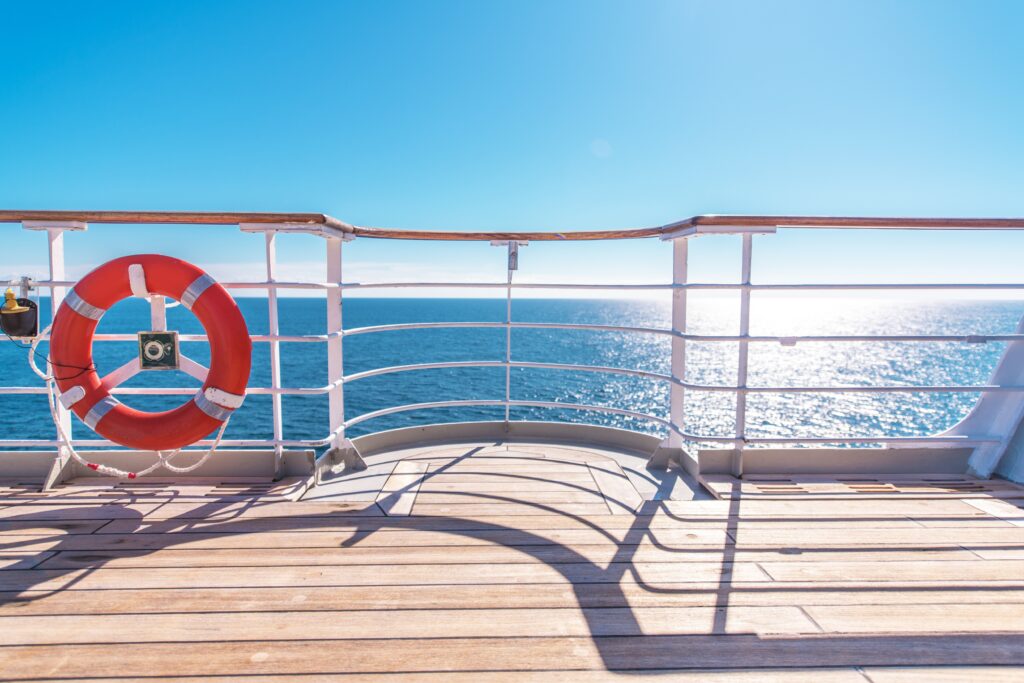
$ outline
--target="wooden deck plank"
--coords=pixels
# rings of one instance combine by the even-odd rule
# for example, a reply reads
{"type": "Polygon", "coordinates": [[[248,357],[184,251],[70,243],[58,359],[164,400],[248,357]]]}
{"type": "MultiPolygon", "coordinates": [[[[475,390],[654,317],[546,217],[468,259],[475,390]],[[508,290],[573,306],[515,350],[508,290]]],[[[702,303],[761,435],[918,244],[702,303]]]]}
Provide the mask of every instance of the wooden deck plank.
{"type": "Polygon", "coordinates": [[[532,458],[503,458],[499,461],[487,461],[482,458],[473,458],[468,460],[443,463],[433,462],[428,465],[429,473],[460,474],[468,473],[491,474],[515,473],[549,476],[555,479],[561,479],[560,474],[587,473],[587,462],[575,462],[561,461],[545,458],[536,457],[532,458]]]}
{"type": "Polygon", "coordinates": [[[394,610],[386,613],[365,611],[248,613],[158,614],[0,617],[0,646],[98,643],[185,642],[196,639],[244,641],[255,640],[311,640],[519,637],[666,635],[729,633],[797,634],[821,632],[802,610],[795,607],[738,607],[728,610],[701,607],[657,608],[414,610],[394,610]]]}
{"type": "Polygon", "coordinates": [[[580,490],[572,491],[541,491],[537,492],[527,491],[506,492],[496,491],[479,491],[472,485],[467,485],[463,492],[437,492],[420,490],[417,499],[417,504],[442,505],[486,504],[505,503],[539,503],[544,504],[585,503],[602,504],[605,499],[601,492],[580,490]]]}
{"type": "Polygon", "coordinates": [[[870,531],[893,529],[910,531],[928,528],[963,531],[982,530],[1011,530],[1013,525],[995,518],[974,518],[945,520],[927,525],[911,518],[882,516],[853,519],[774,518],[770,517],[747,518],[711,517],[686,518],[684,522],[665,515],[628,516],[607,514],[582,518],[557,514],[524,516],[513,519],[497,516],[465,515],[458,517],[377,517],[338,515],[310,516],[306,514],[288,515],[289,506],[276,506],[277,514],[247,517],[244,512],[209,518],[131,518],[107,520],[96,533],[148,533],[173,531],[181,534],[210,532],[251,533],[282,531],[301,533],[329,530],[354,532],[384,530],[435,531],[443,532],[503,530],[598,530],[612,533],[655,531],[700,530],[759,531],[787,533],[798,529],[832,534],[838,539],[848,530],[870,531]]]}
{"type": "Polygon", "coordinates": [[[1024,561],[1011,560],[993,561],[965,561],[951,560],[938,562],[877,562],[871,561],[837,562],[762,562],[757,564],[776,581],[831,581],[844,580],[867,581],[919,580],[938,581],[955,581],[966,577],[976,581],[1021,580],[1024,575],[1024,561]]]}
{"type": "Polygon", "coordinates": [[[413,461],[401,461],[396,464],[391,475],[385,483],[376,499],[379,506],[384,513],[390,516],[406,516],[410,515],[417,496],[423,475],[427,470],[427,464],[413,461]]]}
{"type": "Polygon", "coordinates": [[[62,589],[71,585],[82,589],[187,587],[340,586],[451,585],[566,583],[595,583],[646,582],[654,587],[668,584],[719,581],[724,573],[733,582],[768,580],[764,572],[754,562],[722,566],[722,562],[662,563],[618,563],[605,567],[581,563],[548,566],[544,563],[492,565],[483,570],[479,564],[450,564],[440,568],[433,565],[397,565],[384,569],[381,565],[311,566],[288,565],[269,567],[245,567],[131,568],[113,569],[103,567],[101,562],[88,569],[66,569],[7,570],[0,572],[0,591],[62,589]]]}
{"type": "Polygon", "coordinates": [[[48,559],[54,556],[53,552],[44,552],[26,550],[0,550],[0,571],[31,569],[37,566],[48,559]]]}
{"type": "Polygon", "coordinates": [[[243,530],[233,533],[232,526],[221,532],[192,529],[188,532],[160,533],[120,533],[70,534],[62,532],[19,534],[10,533],[0,536],[0,545],[28,544],[37,549],[87,550],[92,549],[154,549],[166,547],[207,548],[253,548],[338,547],[344,544],[356,547],[385,547],[499,545],[513,547],[536,545],[584,545],[656,543],[667,548],[687,548],[702,546],[721,550],[726,545],[745,550],[772,549],[808,550],[825,549],[943,548],[965,546],[971,549],[986,550],[1024,548],[1024,529],[1015,528],[953,529],[888,529],[878,530],[846,529],[839,533],[830,529],[820,534],[814,530],[766,530],[728,529],[723,525],[719,528],[702,527],[673,529],[533,529],[485,528],[442,531],[427,529],[390,528],[351,530],[306,529],[298,533],[270,527],[262,531],[243,530]]]}
{"type": "Polygon", "coordinates": [[[599,503],[529,503],[525,502],[454,504],[434,504],[417,501],[413,509],[413,515],[424,516],[451,516],[474,515],[515,517],[520,516],[558,514],[584,516],[608,514],[609,510],[603,500],[599,503]]]}
{"type": "Polygon", "coordinates": [[[429,473],[426,481],[436,484],[450,484],[503,483],[507,484],[518,483],[544,482],[549,483],[593,485],[593,478],[585,468],[577,468],[572,471],[559,473],[556,478],[544,473],[539,473],[534,469],[527,469],[519,472],[507,471],[501,468],[495,468],[490,470],[437,471],[429,473]]]}
{"type": "Polygon", "coordinates": [[[468,490],[484,493],[512,493],[598,491],[596,483],[582,483],[555,481],[530,481],[512,480],[501,482],[488,482],[448,483],[438,482],[432,478],[428,478],[420,484],[420,492],[445,493],[456,493],[468,490]]]}
{"type": "Polygon", "coordinates": [[[1001,634],[933,636],[811,636],[793,637],[724,636],[481,638],[447,639],[442,642],[429,639],[402,640],[399,649],[382,640],[210,642],[125,644],[118,647],[118,657],[109,657],[110,648],[104,645],[15,646],[0,648],[0,668],[9,678],[201,675],[211,670],[231,672],[235,675],[395,672],[563,670],[650,670],[679,668],[806,667],[826,662],[831,666],[996,665],[1024,665],[1024,636],[1001,634]]]}
{"type": "Polygon", "coordinates": [[[1024,530],[1015,528],[953,529],[897,529],[877,530],[849,529],[817,533],[813,530],[758,530],[699,527],[676,529],[542,529],[478,528],[443,530],[405,528],[343,529],[309,528],[298,532],[281,530],[279,525],[268,526],[262,531],[248,526],[235,532],[232,524],[221,530],[201,526],[187,531],[175,529],[173,534],[140,532],[130,533],[68,534],[61,532],[2,535],[0,546],[28,545],[38,549],[86,550],[93,549],[156,549],[166,547],[209,548],[253,548],[338,547],[344,544],[356,547],[388,547],[498,545],[513,547],[536,545],[584,545],[656,543],[667,548],[690,548],[697,546],[720,549],[726,545],[742,550],[788,549],[792,552],[821,549],[938,549],[964,547],[980,552],[1011,551],[1024,546],[1024,530]]]}
{"type": "MultiPolygon", "coordinates": [[[[658,682],[675,683],[820,683],[824,680],[836,683],[865,683],[864,677],[853,667],[846,668],[760,669],[756,671],[688,670],[658,670],[656,674],[658,682]]],[[[555,671],[469,672],[383,673],[361,674],[343,674],[346,683],[386,683],[398,681],[404,683],[535,683],[567,679],[566,670],[555,671]]],[[[652,671],[619,671],[571,670],[571,681],[582,683],[596,683],[619,682],[623,680],[650,680],[652,671]]],[[[296,683],[296,678],[288,675],[263,675],[245,676],[231,675],[230,683],[296,683]]],[[[204,676],[166,677],[146,678],[148,683],[211,683],[212,677],[204,676]]],[[[338,674],[302,674],[301,683],[338,683],[338,674]]],[[[125,678],[62,678],[62,683],[125,683],[125,678]]],[[[1001,683],[1004,679],[995,678],[996,683],[1001,683]]]]}
{"type": "MultiPolygon", "coordinates": [[[[475,546],[346,547],[340,548],[292,548],[283,553],[280,549],[252,548],[240,553],[237,549],[188,549],[60,551],[40,563],[40,569],[76,569],[103,565],[107,568],[249,566],[352,566],[375,565],[386,567],[401,565],[583,564],[606,565],[613,562],[688,565],[694,563],[723,562],[722,550],[697,547],[682,549],[666,549],[652,544],[632,545],[600,545],[475,546]]],[[[798,550],[782,549],[732,551],[729,562],[748,562],[821,565],[875,563],[882,565],[904,562],[956,562],[966,572],[966,565],[986,563],[974,552],[955,546],[940,549],[857,549],[852,551],[831,549],[798,550]]],[[[1013,563],[1024,570],[1024,560],[1013,563]]]]}
{"type": "Polygon", "coordinates": [[[595,461],[587,464],[609,508],[613,514],[633,514],[643,505],[643,499],[629,480],[617,463],[610,461],[595,461]]]}
{"type": "Polygon", "coordinates": [[[48,537],[58,535],[74,535],[91,534],[105,525],[108,520],[82,521],[61,521],[41,522],[0,520],[0,543],[6,542],[7,538],[11,536],[20,537],[31,536],[48,537]]]}
{"type": "Polygon", "coordinates": [[[1020,604],[944,604],[934,605],[924,604],[902,605],[895,611],[891,605],[823,606],[812,606],[805,608],[811,617],[827,632],[857,633],[912,632],[918,633],[945,632],[1024,632],[1024,610],[1020,604]]]}
{"type": "Polygon", "coordinates": [[[939,683],[963,683],[967,681],[985,681],[985,683],[1018,683],[1024,679],[1024,667],[992,667],[984,666],[972,667],[954,666],[944,667],[922,666],[909,668],[892,668],[870,667],[863,670],[872,683],[911,683],[918,682],[939,683]]]}
{"type": "Polygon", "coordinates": [[[680,607],[755,606],[883,606],[898,616],[898,605],[956,606],[966,604],[1016,605],[1024,611],[1024,582],[981,583],[896,582],[882,583],[844,582],[831,584],[809,583],[782,584],[766,581],[729,585],[726,590],[716,582],[661,584],[656,592],[636,583],[544,584],[533,584],[528,591],[517,585],[489,584],[414,586],[311,586],[205,588],[200,586],[138,590],[127,588],[92,589],[70,585],[63,591],[35,590],[0,593],[0,615],[57,615],[213,612],[249,611],[253,612],[370,610],[389,611],[397,609],[576,609],[580,607],[680,607]]]}

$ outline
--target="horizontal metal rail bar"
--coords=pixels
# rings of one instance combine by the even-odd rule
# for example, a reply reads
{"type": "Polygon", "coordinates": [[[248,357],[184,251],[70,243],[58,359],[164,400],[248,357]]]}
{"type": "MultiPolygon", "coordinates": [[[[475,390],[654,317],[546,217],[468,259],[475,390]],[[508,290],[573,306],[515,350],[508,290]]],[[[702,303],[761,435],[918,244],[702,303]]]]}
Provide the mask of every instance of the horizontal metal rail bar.
{"type": "MultiPolygon", "coordinates": [[[[978,335],[819,335],[815,336],[749,335],[705,335],[674,332],[670,329],[589,324],[547,323],[531,322],[512,322],[511,327],[521,329],[548,329],[587,330],[609,332],[630,332],[674,336],[688,341],[705,342],[738,342],[743,341],[757,343],[771,342],[785,344],[828,342],[880,342],[885,341],[908,342],[948,342],[977,344],[993,341],[1024,341],[1024,334],[978,335]]],[[[487,322],[430,322],[372,326],[349,329],[344,332],[345,336],[362,334],[420,329],[467,328],[503,328],[507,323],[487,322]]]]}
{"type": "MultiPolygon", "coordinates": [[[[295,448],[320,448],[330,444],[334,437],[328,437],[323,439],[311,440],[238,439],[234,440],[224,439],[219,443],[219,448],[272,448],[276,447],[295,448]]],[[[43,448],[60,446],[64,443],[56,440],[38,439],[0,439],[0,450],[7,448],[43,448]]],[[[74,439],[72,445],[77,448],[117,447],[124,448],[119,444],[105,439],[74,439]]],[[[213,447],[214,441],[210,440],[203,440],[192,444],[193,448],[213,447]]],[[[194,452],[184,448],[182,452],[194,452]]]]}
{"type": "Polygon", "coordinates": [[[505,283],[437,282],[378,282],[376,283],[345,283],[340,286],[344,289],[400,288],[478,288],[505,289],[509,287],[513,289],[558,289],[581,290],[670,290],[678,286],[670,284],[644,283],[640,284],[584,283],[505,283]]]}
{"type": "Polygon", "coordinates": [[[663,418],[628,410],[609,407],[555,402],[513,400],[509,401],[499,400],[454,400],[456,401],[430,402],[405,405],[382,409],[361,415],[346,421],[345,425],[346,429],[369,420],[397,413],[419,410],[455,407],[503,407],[507,405],[513,407],[542,407],[611,413],[649,421],[668,426],[669,422],[663,418]]]}
{"type": "Polygon", "coordinates": [[[670,429],[689,441],[704,441],[710,443],[750,444],[792,443],[897,443],[905,445],[920,444],[978,445],[985,443],[996,443],[1002,440],[995,436],[966,436],[956,435],[944,436],[940,435],[924,436],[784,436],[746,437],[738,440],[735,436],[713,436],[706,434],[693,434],[669,425],[670,429]]]}
{"type": "Polygon", "coordinates": [[[346,376],[343,380],[347,383],[374,376],[413,371],[452,368],[463,368],[510,367],[580,371],[638,376],[665,381],[672,381],[671,376],[652,372],[622,368],[599,366],[521,361],[455,361],[447,362],[413,364],[398,366],[383,367],[346,376]]]}
{"type": "MultiPolygon", "coordinates": [[[[620,290],[670,290],[781,291],[881,290],[1024,290],[1024,283],[782,283],[772,284],[704,283],[667,284],[653,283],[566,283],[438,282],[400,282],[344,283],[297,281],[245,281],[219,283],[227,289],[282,289],[305,290],[400,288],[456,288],[505,289],[510,286],[514,289],[620,290]]],[[[32,286],[40,288],[73,287],[78,281],[32,280],[32,286]]]]}
{"type": "Polygon", "coordinates": [[[363,334],[382,332],[388,332],[419,329],[469,328],[504,328],[506,323],[490,322],[432,322],[428,323],[413,323],[372,326],[344,330],[344,336],[351,336],[363,334]]]}
{"type": "MultiPolygon", "coordinates": [[[[332,333],[321,335],[250,335],[251,341],[261,343],[275,341],[294,343],[312,343],[325,342],[343,336],[343,333],[332,333]]],[[[138,342],[138,335],[114,333],[95,334],[92,341],[118,342],[138,342]]],[[[178,339],[182,342],[208,342],[209,338],[204,334],[179,334],[178,339]]],[[[41,341],[49,341],[50,335],[41,335],[41,341]]]]}
{"type": "MultiPolygon", "coordinates": [[[[341,384],[341,381],[321,387],[283,387],[279,388],[267,387],[250,387],[246,389],[246,395],[298,395],[313,396],[326,394],[341,384]]],[[[182,395],[187,396],[194,395],[200,387],[130,387],[118,386],[109,391],[113,394],[134,395],[182,395]]],[[[45,395],[49,392],[46,387],[32,387],[16,386],[14,387],[0,387],[0,395],[45,395]]]]}
{"type": "Polygon", "coordinates": [[[425,363],[384,367],[351,374],[344,377],[344,382],[348,383],[371,377],[405,372],[449,368],[472,368],[505,367],[506,363],[502,361],[455,361],[451,362],[425,363]]]}
{"type": "Polygon", "coordinates": [[[757,386],[741,387],[729,385],[708,385],[672,380],[687,389],[698,391],[733,393],[762,393],[767,394],[790,393],[1001,393],[1024,392],[1024,386],[974,385],[888,385],[866,386],[757,386]]]}

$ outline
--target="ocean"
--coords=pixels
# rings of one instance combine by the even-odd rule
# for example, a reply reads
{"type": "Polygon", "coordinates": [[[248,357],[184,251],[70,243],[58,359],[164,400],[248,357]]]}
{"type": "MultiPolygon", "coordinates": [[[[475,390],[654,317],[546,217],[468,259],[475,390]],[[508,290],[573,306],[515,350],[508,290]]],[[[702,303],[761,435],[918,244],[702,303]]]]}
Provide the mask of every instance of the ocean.
{"type": "MultiPolygon", "coordinates": [[[[1006,345],[999,343],[980,344],[871,342],[865,343],[750,344],[748,385],[985,384],[1006,345]]],[[[757,293],[752,307],[751,333],[770,335],[831,334],[1012,334],[1024,310],[1024,302],[873,298],[772,296],[757,293]]],[[[914,394],[750,394],[748,397],[748,436],[915,436],[943,431],[965,416],[979,395],[972,393],[914,394]]],[[[504,358],[505,330],[456,328],[355,335],[344,340],[345,374],[381,367],[425,362],[499,360],[504,358]]],[[[669,337],[658,335],[568,330],[518,329],[512,333],[513,360],[611,366],[669,373],[669,337]]],[[[375,376],[345,385],[346,418],[401,404],[467,399],[503,399],[504,368],[454,368],[375,376]]],[[[582,372],[513,368],[511,398],[608,406],[668,417],[668,383],[637,377],[582,372]]],[[[345,328],[412,322],[471,321],[502,322],[506,312],[504,299],[350,298],[344,304],[345,328]]],[[[513,317],[515,321],[582,323],[668,328],[671,313],[667,299],[514,299],[513,317]]],[[[736,343],[688,343],[687,380],[705,384],[730,384],[736,381],[736,343]]],[[[349,436],[419,424],[503,419],[504,408],[469,407],[418,411],[385,416],[353,427],[349,436]]],[[[686,396],[687,431],[712,436],[732,435],[734,400],[731,394],[691,391],[686,396]]],[[[0,418],[9,425],[7,432],[23,438],[53,438],[53,427],[42,396],[0,396],[0,418]]],[[[691,294],[688,331],[709,334],[736,334],[738,327],[738,296],[691,294]]],[[[285,386],[313,387],[327,384],[324,344],[283,343],[282,380],[285,386]]],[[[285,439],[318,439],[328,434],[327,397],[283,397],[285,439]]],[[[585,422],[661,434],[658,424],[605,413],[514,407],[511,419],[585,422]]],[[[280,302],[281,334],[323,334],[326,319],[324,299],[282,298],[280,302]]],[[[270,396],[250,396],[231,421],[226,438],[273,438],[270,396]]],[[[137,299],[120,302],[101,321],[99,332],[134,333],[148,327],[148,304],[137,299]]],[[[0,344],[2,386],[37,386],[40,382],[27,367],[26,351],[5,339],[0,344]]],[[[102,376],[136,354],[135,342],[95,343],[93,356],[102,376]]],[[[181,372],[148,372],[134,377],[126,386],[199,386],[181,372]]],[[[237,299],[253,334],[267,333],[267,299],[237,299]]],[[[270,386],[269,344],[255,343],[251,386],[270,386]]],[[[181,402],[184,397],[120,396],[125,403],[144,410],[163,410],[181,402]]],[[[202,332],[197,320],[183,307],[168,310],[169,327],[184,333],[202,332]]],[[[203,343],[183,343],[184,353],[207,364],[209,351],[203,343]]],[[[91,439],[91,431],[76,419],[75,436],[91,439]]],[[[49,307],[44,299],[41,307],[46,321],[49,307]]]]}

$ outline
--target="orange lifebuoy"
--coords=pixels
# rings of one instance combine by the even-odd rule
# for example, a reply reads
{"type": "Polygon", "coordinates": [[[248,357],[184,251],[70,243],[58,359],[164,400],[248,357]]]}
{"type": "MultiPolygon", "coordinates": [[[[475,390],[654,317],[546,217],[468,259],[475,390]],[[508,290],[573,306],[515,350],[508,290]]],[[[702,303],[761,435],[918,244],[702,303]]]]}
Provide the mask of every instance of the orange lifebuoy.
{"type": "Polygon", "coordinates": [[[251,370],[251,342],[245,321],[236,303],[224,288],[198,267],[176,258],[151,254],[122,257],[106,263],[82,278],[66,296],[55,317],[50,337],[50,358],[55,368],[79,367],[91,369],[64,378],[56,377],[62,402],[93,430],[105,438],[130,448],[155,451],[175,450],[195,443],[219,427],[242,402],[251,370]],[[92,350],[93,335],[100,319],[107,309],[137,291],[142,273],[146,293],[174,298],[192,311],[204,328],[209,339],[211,358],[209,372],[202,387],[193,399],[175,409],[156,413],[143,412],[126,406],[112,396],[93,367],[92,350]],[[131,277],[128,269],[141,267],[131,277]]]}

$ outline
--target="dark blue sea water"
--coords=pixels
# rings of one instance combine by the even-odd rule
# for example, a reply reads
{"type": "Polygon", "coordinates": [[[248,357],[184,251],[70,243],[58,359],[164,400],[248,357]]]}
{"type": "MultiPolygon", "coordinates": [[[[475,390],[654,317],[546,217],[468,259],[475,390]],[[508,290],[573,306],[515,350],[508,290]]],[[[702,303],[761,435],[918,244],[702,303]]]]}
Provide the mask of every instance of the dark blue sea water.
{"type": "MultiPolygon", "coordinates": [[[[750,385],[980,384],[986,381],[1003,350],[1003,344],[889,343],[750,345],[750,385]]],[[[1024,310],[1024,301],[937,301],[839,298],[834,300],[755,296],[751,334],[1011,334],[1024,310]]],[[[752,436],[881,435],[923,435],[949,428],[966,414],[977,394],[865,394],[817,395],[791,394],[749,396],[747,433],[752,436]]],[[[345,374],[381,367],[434,361],[503,360],[505,330],[456,328],[350,336],[344,343],[345,374]]],[[[587,331],[513,330],[513,360],[603,365],[668,373],[670,358],[667,336],[587,331]]],[[[430,370],[373,377],[345,385],[346,417],[401,404],[462,399],[503,399],[504,368],[430,370]]],[[[666,418],[668,410],[668,385],[659,381],[626,376],[533,369],[512,369],[512,398],[587,404],[625,408],[666,418]]],[[[505,300],[485,299],[350,299],[344,303],[345,328],[408,322],[505,320],[505,300]]],[[[670,320],[668,301],[516,299],[513,316],[516,321],[587,323],[667,328],[670,320]]],[[[734,398],[728,394],[690,391],[687,398],[687,431],[710,435],[732,434],[734,398]]],[[[689,343],[687,379],[708,384],[736,382],[735,343],[689,343]]],[[[286,343],[282,345],[282,382],[287,386],[321,386],[327,383],[325,345],[286,343]]],[[[328,435],[327,397],[287,397],[283,398],[285,439],[315,439],[328,435]]],[[[503,419],[503,409],[482,407],[411,412],[387,416],[358,425],[350,435],[432,422],[503,419]]],[[[0,416],[27,438],[52,438],[53,430],[43,396],[0,396],[0,416]]],[[[690,332],[734,335],[738,325],[736,297],[711,296],[690,301],[690,332]]],[[[326,317],[324,299],[281,299],[282,334],[323,333],[326,317]]],[[[229,425],[228,438],[272,438],[270,397],[250,396],[229,425]]],[[[603,413],[523,408],[512,410],[512,418],[591,422],[659,433],[658,425],[603,413]]],[[[130,299],[115,306],[102,320],[99,331],[133,333],[148,327],[148,304],[130,299]]],[[[0,342],[0,385],[39,386],[39,381],[27,368],[25,351],[6,340],[0,342]]],[[[137,351],[135,342],[107,342],[94,345],[95,361],[102,375],[127,361],[137,351]]],[[[267,332],[267,300],[246,298],[237,300],[254,335],[267,332]]],[[[127,386],[199,386],[182,373],[156,372],[137,375],[127,386]]],[[[256,343],[250,386],[270,386],[268,344],[256,343]]],[[[121,396],[127,404],[146,410],[166,409],[182,401],[183,397],[121,396]]],[[[180,307],[168,310],[169,326],[185,334],[202,331],[188,310],[180,307]]],[[[184,343],[183,351],[200,362],[209,362],[205,343],[184,343]]],[[[76,421],[76,437],[91,438],[90,430],[76,421]]]]}

